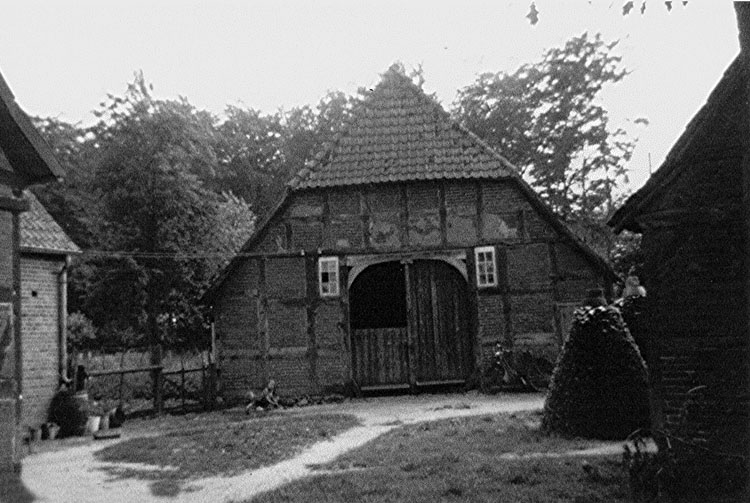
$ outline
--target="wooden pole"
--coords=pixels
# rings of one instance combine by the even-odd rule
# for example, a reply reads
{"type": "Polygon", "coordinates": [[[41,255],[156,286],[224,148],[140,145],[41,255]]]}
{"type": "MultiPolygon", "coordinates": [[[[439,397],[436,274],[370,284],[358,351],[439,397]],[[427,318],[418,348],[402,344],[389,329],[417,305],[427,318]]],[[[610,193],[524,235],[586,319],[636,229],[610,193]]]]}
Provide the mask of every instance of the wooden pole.
{"type": "Polygon", "coordinates": [[[415,339],[417,335],[417,330],[414,319],[414,309],[412,296],[413,282],[411,275],[411,270],[412,260],[403,260],[404,267],[407,320],[407,354],[409,382],[412,392],[416,394],[417,388],[417,378],[416,374],[417,360],[417,355],[416,353],[417,347],[415,339]]]}
{"type": "Polygon", "coordinates": [[[68,272],[70,264],[70,256],[66,254],[64,264],[58,276],[58,368],[60,379],[64,381],[68,379],[67,357],[67,294],[68,272]]]}
{"type": "Polygon", "coordinates": [[[153,397],[153,406],[154,410],[157,414],[161,414],[163,411],[163,391],[162,358],[162,351],[161,344],[157,344],[152,348],[151,359],[151,363],[154,368],[152,371],[153,397]]]}
{"type": "MultiPolygon", "coordinates": [[[[124,378],[125,373],[120,373],[120,382],[118,396],[119,405],[122,405],[123,401],[124,378]]],[[[120,370],[122,370],[124,365],[124,361],[126,352],[124,350],[121,354],[120,370]]]]}
{"type": "Polygon", "coordinates": [[[186,408],[185,389],[185,372],[184,361],[184,357],[181,353],[180,357],[181,363],[181,393],[182,409],[184,414],[186,408]]]}

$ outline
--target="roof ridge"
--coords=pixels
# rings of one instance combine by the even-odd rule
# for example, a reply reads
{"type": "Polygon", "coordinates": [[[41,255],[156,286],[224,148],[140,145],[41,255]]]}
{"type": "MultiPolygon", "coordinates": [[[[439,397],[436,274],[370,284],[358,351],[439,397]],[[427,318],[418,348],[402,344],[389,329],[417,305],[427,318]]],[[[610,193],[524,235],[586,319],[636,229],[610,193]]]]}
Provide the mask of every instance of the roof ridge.
{"type": "Polygon", "coordinates": [[[338,186],[413,180],[503,178],[516,175],[518,171],[510,162],[451,116],[434,94],[429,94],[395,63],[383,73],[379,82],[355,100],[349,114],[332,139],[301,169],[295,174],[287,185],[292,190],[328,186],[338,186]]]}
{"type": "MultiPolygon", "coordinates": [[[[323,144],[320,150],[318,150],[311,160],[306,162],[304,167],[295,174],[286,185],[293,190],[297,188],[302,182],[309,178],[314,171],[316,167],[321,166],[325,160],[328,160],[341,140],[360,119],[357,115],[357,107],[366,108],[366,103],[377,98],[376,91],[379,87],[385,85],[387,79],[392,77],[397,77],[411,85],[420,93],[416,93],[418,98],[422,95],[429,99],[430,97],[425,94],[400,68],[398,63],[394,63],[380,75],[380,79],[374,88],[367,90],[366,94],[362,97],[355,97],[355,101],[352,107],[352,113],[345,117],[341,127],[334,134],[333,139],[323,144]]],[[[437,106],[444,112],[439,103],[433,103],[437,106]]]]}

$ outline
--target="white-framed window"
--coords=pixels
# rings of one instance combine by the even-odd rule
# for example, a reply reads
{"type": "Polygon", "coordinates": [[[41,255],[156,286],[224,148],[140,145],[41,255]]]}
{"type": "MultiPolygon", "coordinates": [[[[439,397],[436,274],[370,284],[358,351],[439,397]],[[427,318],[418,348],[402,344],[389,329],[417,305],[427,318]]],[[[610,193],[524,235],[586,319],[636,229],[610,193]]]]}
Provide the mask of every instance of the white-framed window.
{"type": "Polygon", "coordinates": [[[498,280],[495,253],[495,248],[492,246],[488,246],[484,247],[479,247],[475,249],[475,259],[476,281],[478,287],[494,287],[498,285],[498,280]]]}
{"type": "Polygon", "coordinates": [[[321,297],[334,297],[339,295],[339,261],[338,257],[321,257],[318,261],[318,270],[319,290],[321,297]]]}

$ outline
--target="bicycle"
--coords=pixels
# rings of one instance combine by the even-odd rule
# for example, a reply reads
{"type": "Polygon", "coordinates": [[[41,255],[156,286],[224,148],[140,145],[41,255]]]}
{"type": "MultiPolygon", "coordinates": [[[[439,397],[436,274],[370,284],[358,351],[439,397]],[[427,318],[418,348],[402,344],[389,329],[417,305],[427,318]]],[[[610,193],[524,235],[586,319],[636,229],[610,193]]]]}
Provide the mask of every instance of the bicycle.
{"type": "Polygon", "coordinates": [[[494,365],[496,369],[503,372],[502,382],[505,386],[512,387],[518,387],[529,390],[538,391],[546,391],[552,374],[553,367],[546,359],[534,357],[529,350],[525,350],[515,355],[512,350],[505,348],[501,343],[497,343],[494,355],[494,365]]]}

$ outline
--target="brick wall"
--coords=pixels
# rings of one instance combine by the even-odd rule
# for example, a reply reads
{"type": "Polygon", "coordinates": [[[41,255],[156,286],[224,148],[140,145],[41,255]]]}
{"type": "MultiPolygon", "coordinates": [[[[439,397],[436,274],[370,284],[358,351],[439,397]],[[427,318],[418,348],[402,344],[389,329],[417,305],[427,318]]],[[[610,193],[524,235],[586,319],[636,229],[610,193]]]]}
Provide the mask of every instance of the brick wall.
{"type": "Polygon", "coordinates": [[[351,378],[343,311],[340,298],[320,299],[317,286],[317,261],[313,258],[268,255],[265,259],[247,259],[225,283],[215,303],[215,318],[223,392],[226,399],[233,401],[243,400],[248,391],[260,391],[271,378],[276,379],[280,395],[295,396],[342,390],[351,378]]]}
{"type": "MultiPolygon", "coordinates": [[[[750,439],[748,409],[748,383],[745,371],[748,359],[742,242],[739,232],[742,223],[736,221],[706,225],[685,225],[646,231],[642,245],[647,258],[644,269],[645,284],[649,295],[648,325],[650,329],[647,354],[654,355],[649,361],[659,402],[655,421],[670,434],[688,439],[702,447],[697,451],[678,444],[680,462],[705,475],[712,473],[703,448],[713,452],[743,454],[744,447],[750,439]]],[[[714,467],[723,476],[732,476],[723,464],[714,467]]]]}
{"type": "Polygon", "coordinates": [[[23,407],[22,426],[38,427],[48,419],[50,403],[59,386],[59,380],[58,275],[64,264],[64,258],[46,258],[39,256],[23,254],[21,258],[21,279],[23,359],[23,407]]]}

